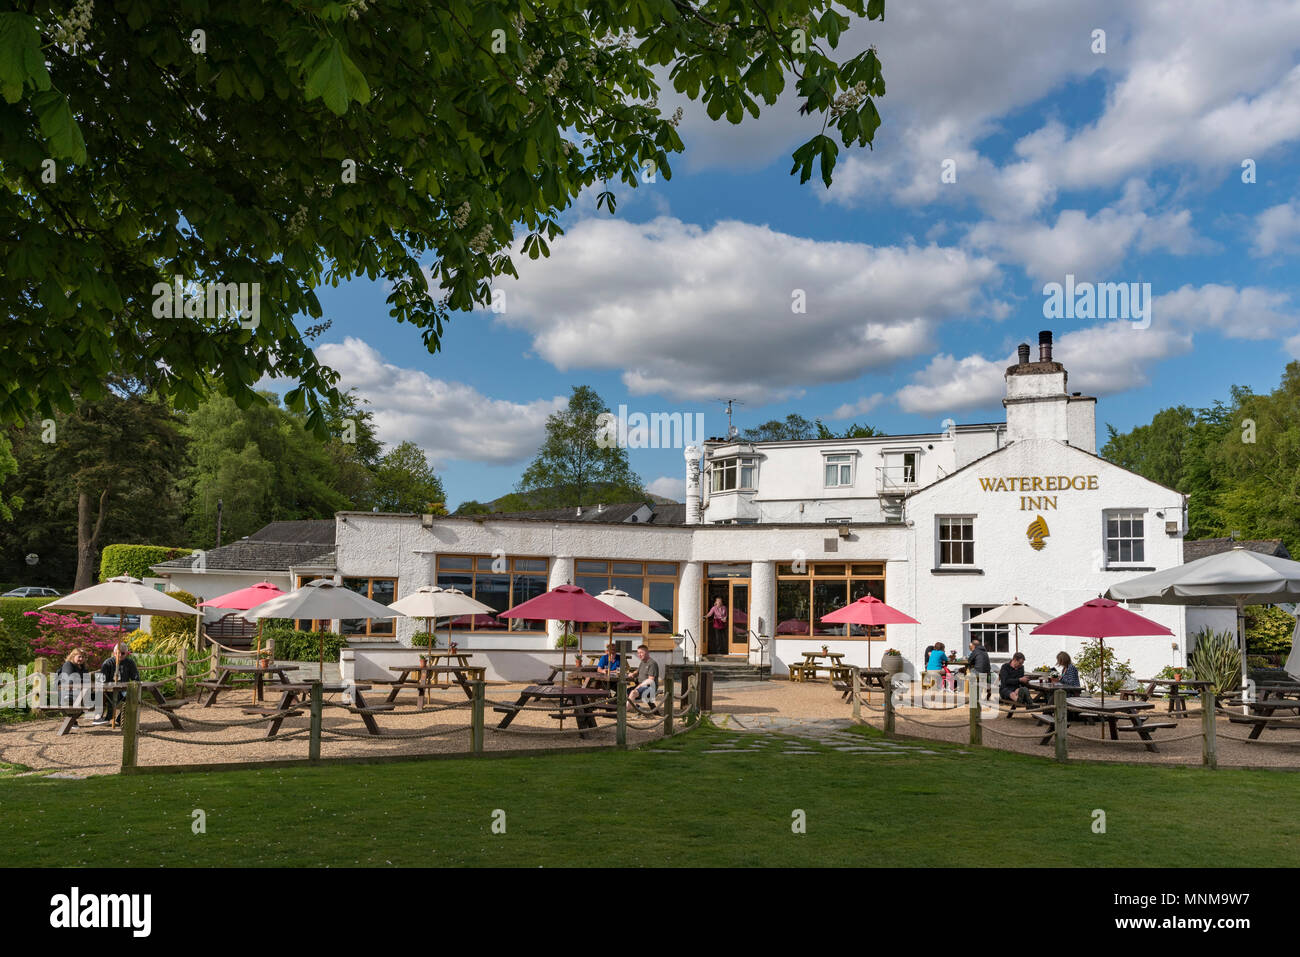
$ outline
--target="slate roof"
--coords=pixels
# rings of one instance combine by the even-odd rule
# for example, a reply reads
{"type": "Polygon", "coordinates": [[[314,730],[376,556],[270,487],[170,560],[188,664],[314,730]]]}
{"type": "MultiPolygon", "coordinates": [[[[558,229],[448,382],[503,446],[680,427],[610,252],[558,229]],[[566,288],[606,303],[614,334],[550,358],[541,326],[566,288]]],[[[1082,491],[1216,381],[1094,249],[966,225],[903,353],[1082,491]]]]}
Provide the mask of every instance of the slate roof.
{"type": "Polygon", "coordinates": [[[1266,540],[1234,540],[1230,538],[1212,538],[1197,540],[1183,540],[1183,562],[1185,563],[1230,550],[1234,547],[1240,546],[1248,550],[1274,556],[1290,559],[1290,554],[1280,539],[1266,540]]]}
{"type": "MultiPolygon", "coordinates": [[[[335,559],[334,543],[335,533],[335,520],[274,521],[251,535],[230,544],[206,551],[204,561],[207,570],[252,570],[284,573],[291,567],[318,566],[334,567],[335,559]]],[[[196,559],[189,555],[152,566],[154,571],[192,570],[196,559]]]]}

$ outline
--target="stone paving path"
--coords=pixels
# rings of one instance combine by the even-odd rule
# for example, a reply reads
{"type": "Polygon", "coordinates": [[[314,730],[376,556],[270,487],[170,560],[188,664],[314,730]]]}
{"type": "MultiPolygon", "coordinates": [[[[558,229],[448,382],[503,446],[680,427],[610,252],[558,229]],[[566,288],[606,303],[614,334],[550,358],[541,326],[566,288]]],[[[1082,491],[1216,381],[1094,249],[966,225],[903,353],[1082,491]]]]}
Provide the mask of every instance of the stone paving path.
{"type": "MultiPolygon", "coordinates": [[[[749,753],[777,753],[783,755],[804,755],[834,751],[857,754],[895,754],[902,753],[937,755],[941,753],[920,744],[867,738],[847,730],[854,722],[848,719],[809,719],[717,713],[712,715],[712,722],[719,730],[741,732],[737,735],[715,742],[704,754],[749,753]]],[[[651,749],[663,753],[679,753],[670,749],[651,749]]],[[[951,753],[964,754],[970,753],[959,750],[951,753]]]]}

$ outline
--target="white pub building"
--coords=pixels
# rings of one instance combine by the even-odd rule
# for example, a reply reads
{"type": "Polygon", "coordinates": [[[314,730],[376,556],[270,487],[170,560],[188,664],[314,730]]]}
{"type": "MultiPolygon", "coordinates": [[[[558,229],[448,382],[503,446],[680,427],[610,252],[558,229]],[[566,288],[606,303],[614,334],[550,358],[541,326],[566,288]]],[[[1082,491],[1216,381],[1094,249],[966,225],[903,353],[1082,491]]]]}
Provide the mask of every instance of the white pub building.
{"type": "MultiPolygon", "coordinates": [[[[285,579],[290,586],[327,573],[386,603],[428,583],[455,586],[500,611],[561,584],[574,583],[594,594],[613,586],[659,610],[669,622],[614,633],[679,661],[719,655],[782,673],[806,651],[828,646],[850,664],[878,663],[887,647],[902,652],[909,672],[919,671],[924,648],[938,640],[963,654],[972,633],[982,637],[997,667],[1015,648],[1015,628],[963,624],[969,617],[1016,598],[1055,616],[1105,592],[1115,582],[1182,563],[1186,497],[1096,456],[1095,398],[1068,391],[1067,371],[1052,356],[1051,333],[1041,333],[1037,361],[1026,344],[1006,372],[1005,423],[954,425],[939,433],[849,439],[751,442],[714,438],[686,449],[686,505],[630,504],[463,517],[347,512],[335,516],[333,568],[327,555],[285,579]],[[871,593],[920,622],[881,629],[824,625],[822,615],[871,593]],[[705,612],[719,600],[726,611],[723,627],[709,625],[705,612]]],[[[528,679],[555,656],[561,625],[481,616],[454,621],[454,639],[488,666],[488,678],[528,679]]],[[[1141,677],[1186,661],[1187,639],[1204,621],[1230,628],[1231,613],[1152,605],[1130,607],[1170,628],[1175,635],[1108,641],[1141,677]]],[[[363,679],[402,647],[424,643],[422,621],[343,622],[354,639],[355,675],[363,679]]],[[[1023,625],[1018,639],[1029,669],[1081,648],[1080,639],[1031,635],[1023,625]]],[[[598,650],[604,643],[604,627],[589,626],[583,650],[598,650]]],[[[197,593],[216,593],[177,571],[176,584],[197,593]]]]}

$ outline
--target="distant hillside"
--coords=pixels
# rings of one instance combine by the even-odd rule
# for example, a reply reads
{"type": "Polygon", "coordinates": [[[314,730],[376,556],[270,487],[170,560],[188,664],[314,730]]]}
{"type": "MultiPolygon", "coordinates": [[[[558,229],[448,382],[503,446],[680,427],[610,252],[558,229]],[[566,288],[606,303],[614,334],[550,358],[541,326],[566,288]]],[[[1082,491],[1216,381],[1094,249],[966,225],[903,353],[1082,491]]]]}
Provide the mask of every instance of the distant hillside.
{"type": "MultiPolygon", "coordinates": [[[[549,498],[550,489],[541,489],[528,493],[509,493],[494,500],[484,503],[490,511],[521,511],[548,507],[544,504],[549,498]]],[[[673,499],[647,492],[644,497],[646,501],[656,505],[680,504],[673,499]]],[[[610,487],[610,483],[603,483],[605,487],[610,487]]],[[[597,483],[596,488],[600,489],[602,485],[597,483]]]]}

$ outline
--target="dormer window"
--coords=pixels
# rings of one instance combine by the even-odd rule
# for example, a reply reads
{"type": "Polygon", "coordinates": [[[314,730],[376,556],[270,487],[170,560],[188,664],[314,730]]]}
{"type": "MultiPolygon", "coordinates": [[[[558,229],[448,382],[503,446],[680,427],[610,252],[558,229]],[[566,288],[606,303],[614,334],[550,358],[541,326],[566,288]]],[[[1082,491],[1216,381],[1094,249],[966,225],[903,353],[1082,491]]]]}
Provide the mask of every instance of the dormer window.
{"type": "Polygon", "coordinates": [[[757,466],[757,457],[734,457],[715,461],[711,470],[711,491],[715,493],[729,491],[752,491],[756,489],[757,466]]]}

